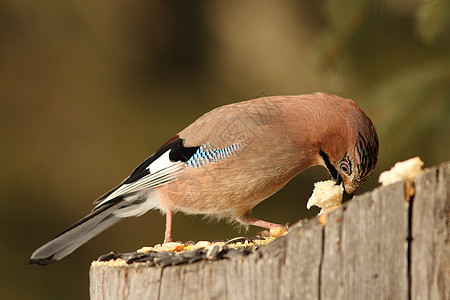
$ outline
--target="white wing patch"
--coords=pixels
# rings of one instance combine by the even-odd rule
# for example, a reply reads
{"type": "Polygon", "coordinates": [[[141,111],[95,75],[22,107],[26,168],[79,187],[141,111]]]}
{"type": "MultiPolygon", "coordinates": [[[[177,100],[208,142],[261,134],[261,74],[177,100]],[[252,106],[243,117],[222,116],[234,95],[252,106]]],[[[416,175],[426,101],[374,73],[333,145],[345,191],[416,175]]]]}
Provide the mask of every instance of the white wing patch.
{"type": "Polygon", "coordinates": [[[212,162],[212,163],[217,162],[223,159],[225,159],[231,155],[235,154],[238,149],[240,148],[240,144],[234,144],[230,146],[222,149],[215,149],[207,150],[207,148],[202,145],[186,163],[190,167],[198,168],[212,162]]]}
{"type": "MultiPolygon", "coordinates": [[[[123,184],[119,187],[105,199],[99,203],[98,203],[96,207],[100,206],[114,198],[120,196],[122,196],[136,192],[146,189],[150,189],[172,181],[176,179],[176,173],[184,166],[184,162],[174,162],[170,161],[169,156],[170,149],[168,150],[156,160],[150,164],[148,168],[151,173],[133,182],[127,184],[123,184]]],[[[133,200],[133,197],[129,198],[133,200]]],[[[124,200],[127,201],[126,197],[124,200]]]]}
{"type": "Polygon", "coordinates": [[[169,155],[170,150],[168,150],[157,159],[150,164],[147,168],[149,170],[151,174],[155,173],[165,168],[169,167],[175,163],[171,161],[170,162],[169,155]]]}

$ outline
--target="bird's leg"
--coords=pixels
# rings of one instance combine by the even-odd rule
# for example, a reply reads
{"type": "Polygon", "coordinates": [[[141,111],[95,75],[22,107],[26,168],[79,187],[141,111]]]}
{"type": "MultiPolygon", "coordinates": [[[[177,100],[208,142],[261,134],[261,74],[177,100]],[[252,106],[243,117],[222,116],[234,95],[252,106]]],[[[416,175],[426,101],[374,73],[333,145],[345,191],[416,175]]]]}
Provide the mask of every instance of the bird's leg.
{"type": "Polygon", "coordinates": [[[236,219],[240,222],[240,223],[248,225],[252,225],[264,228],[269,229],[273,227],[284,226],[279,224],[269,222],[262,220],[254,218],[249,214],[245,214],[236,219]]]}
{"type": "Polygon", "coordinates": [[[166,223],[165,234],[164,243],[172,242],[172,232],[171,234],[172,226],[172,218],[173,212],[174,211],[170,210],[166,212],[166,223]]]}
{"type": "Polygon", "coordinates": [[[273,227],[283,226],[280,224],[278,224],[269,222],[251,217],[249,217],[248,220],[249,221],[248,224],[264,228],[269,229],[273,227]]]}

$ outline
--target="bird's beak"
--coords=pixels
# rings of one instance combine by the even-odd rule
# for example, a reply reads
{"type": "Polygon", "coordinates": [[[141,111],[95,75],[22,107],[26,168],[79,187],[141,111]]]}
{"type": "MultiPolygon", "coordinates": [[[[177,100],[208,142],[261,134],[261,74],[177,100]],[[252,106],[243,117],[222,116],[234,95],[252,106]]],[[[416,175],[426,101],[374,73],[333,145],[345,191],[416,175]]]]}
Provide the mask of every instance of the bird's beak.
{"type": "Polygon", "coordinates": [[[353,193],[349,194],[345,191],[345,190],[344,188],[343,198],[343,202],[345,202],[352,199],[353,197],[353,193]]]}
{"type": "Polygon", "coordinates": [[[343,186],[343,181],[342,177],[338,174],[336,179],[336,183],[334,184],[339,185],[343,186]]]}
{"type": "Polygon", "coordinates": [[[342,177],[339,175],[338,174],[336,181],[336,185],[340,185],[344,188],[343,197],[343,202],[345,202],[353,198],[353,193],[350,193],[350,194],[346,192],[342,177]]]}

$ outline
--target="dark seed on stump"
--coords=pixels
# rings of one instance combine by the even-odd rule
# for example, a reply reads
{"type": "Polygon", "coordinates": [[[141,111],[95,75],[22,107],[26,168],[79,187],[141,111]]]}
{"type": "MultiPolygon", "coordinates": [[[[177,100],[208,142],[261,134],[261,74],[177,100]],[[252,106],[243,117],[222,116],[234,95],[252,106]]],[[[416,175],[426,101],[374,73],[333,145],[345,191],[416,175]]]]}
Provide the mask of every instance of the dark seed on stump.
{"type": "MultiPolygon", "coordinates": [[[[156,257],[153,261],[157,266],[164,267],[172,264],[173,256],[174,255],[163,255],[165,256],[160,256],[156,257]]],[[[169,254],[170,253],[164,252],[165,253],[169,254]]],[[[161,253],[163,253],[162,251],[161,253]]]]}
{"type": "Polygon", "coordinates": [[[228,245],[230,244],[243,243],[249,239],[245,237],[235,237],[237,238],[233,238],[227,241],[226,244],[228,245]]]}
{"type": "Polygon", "coordinates": [[[204,248],[201,248],[190,251],[184,252],[178,254],[188,259],[193,258],[199,256],[203,256],[204,252],[204,248]]]}
{"type": "Polygon", "coordinates": [[[188,260],[190,261],[187,262],[192,263],[193,263],[201,260],[205,258],[205,257],[204,255],[200,255],[195,257],[194,257],[188,260]]]}
{"type": "Polygon", "coordinates": [[[177,265],[187,263],[189,262],[189,259],[184,257],[180,255],[176,255],[173,259],[172,261],[172,265],[177,265]]]}
{"type": "Polygon", "coordinates": [[[219,245],[214,245],[207,251],[206,256],[207,259],[216,259],[220,258],[220,254],[223,250],[224,249],[223,246],[219,245]]]}
{"type": "Polygon", "coordinates": [[[126,261],[134,254],[137,252],[128,252],[126,253],[121,253],[119,254],[119,258],[121,258],[126,261]]]}
{"type": "Polygon", "coordinates": [[[155,258],[160,258],[172,256],[174,255],[170,252],[155,252],[155,258]]]}
{"type": "Polygon", "coordinates": [[[160,267],[164,267],[168,266],[172,264],[171,259],[166,259],[166,260],[158,262],[157,264],[155,263],[156,266],[160,267]]]}
{"type": "Polygon", "coordinates": [[[119,254],[115,252],[111,251],[111,252],[100,256],[97,260],[100,261],[105,261],[114,260],[118,258],[119,258],[119,254]]]}
{"type": "MultiPolygon", "coordinates": [[[[142,262],[153,261],[156,256],[156,252],[144,252],[146,253],[141,253],[141,255],[136,255],[136,259],[135,257],[134,262],[142,262]]],[[[127,262],[128,264],[128,261],[127,262]]]]}
{"type": "Polygon", "coordinates": [[[139,260],[143,258],[145,258],[145,260],[144,261],[148,259],[150,256],[149,254],[145,253],[136,252],[131,255],[130,256],[126,261],[127,264],[130,264],[139,260]]]}

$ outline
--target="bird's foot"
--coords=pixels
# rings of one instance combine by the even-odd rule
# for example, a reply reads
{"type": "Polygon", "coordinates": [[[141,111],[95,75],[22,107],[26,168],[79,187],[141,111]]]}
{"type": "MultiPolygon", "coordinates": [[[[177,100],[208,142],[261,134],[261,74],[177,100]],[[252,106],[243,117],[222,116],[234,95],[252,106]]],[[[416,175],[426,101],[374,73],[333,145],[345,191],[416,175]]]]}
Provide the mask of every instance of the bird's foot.
{"type": "MultiPolygon", "coordinates": [[[[273,235],[270,230],[271,229],[266,229],[257,233],[256,236],[263,237],[269,237],[273,236],[273,235]]],[[[287,230],[291,227],[291,224],[288,222],[283,225],[278,225],[275,227],[281,227],[287,230]]],[[[273,228],[272,226],[271,228],[273,228]]]]}

